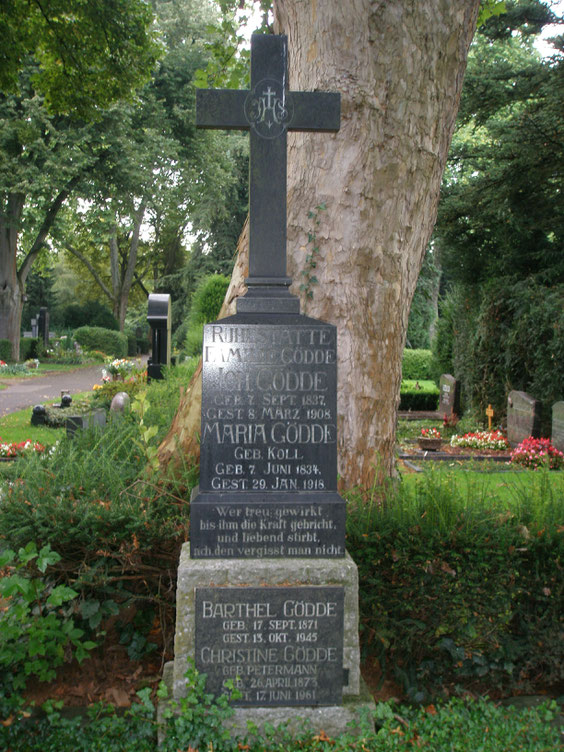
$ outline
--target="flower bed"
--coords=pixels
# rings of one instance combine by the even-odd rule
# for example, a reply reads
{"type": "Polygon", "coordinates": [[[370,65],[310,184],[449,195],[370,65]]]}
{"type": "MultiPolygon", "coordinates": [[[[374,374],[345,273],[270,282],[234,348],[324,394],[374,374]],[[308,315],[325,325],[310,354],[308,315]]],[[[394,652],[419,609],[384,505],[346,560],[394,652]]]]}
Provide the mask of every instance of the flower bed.
{"type": "Polygon", "coordinates": [[[0,437],[0,459],[12,459],[18,456],[20,456],[28,452],[34,452],[43,453],[46,447],[38,442],[33,442],[29,439],[21,442],[13,442],[9,443],[5,442],[4,443],[0,437]]]}
{"type": "Polygon", "coordinates": [[[564,465],[564,453],[556,449],[551,443],[549,439],[543,438],[537,439],[529,437],[516,447],[511,454],[511,462],[522,465],[529,468],[536,469],[543,467],[551,469],[561,469],[564,465]]]}
{"type": "Polygon", "coordinates": [[[478,449],[489,449],[503,451],[509,449],[509,444],[506,438],[500,430],[494,431],[484,431],[472,432],[462,435],[452,435],[450,443],[452,447],[466,447],[478,449]]]}
{"type": "Polygon", "coordinates": [[[437,428],[433,427],[431,428],[422,428],[420,436],[421,438],[436,439],[441,439],[441,433],[437,428]]]}
{"type": "Polygon", "coordinates": [[[113,359],[106,364],[106,370],[114,379],[121,378],[123,379],[132,373],[136,368],[136,363],[130,360],[124,359],[113,359]]]}

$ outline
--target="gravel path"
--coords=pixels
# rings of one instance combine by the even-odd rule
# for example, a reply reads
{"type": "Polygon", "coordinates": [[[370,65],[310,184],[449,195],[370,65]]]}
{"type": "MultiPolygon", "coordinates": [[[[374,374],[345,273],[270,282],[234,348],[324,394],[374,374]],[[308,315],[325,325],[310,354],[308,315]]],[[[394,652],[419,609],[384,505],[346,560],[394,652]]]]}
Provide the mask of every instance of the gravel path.
{"type": "Polygon", "coordinates": [[[8,387],[0,391],[0,417],[49,400],[59,400],[63,390],[68,391],[70,395],[91,390],[94,384],[101,383],[103,364],[96,365],[65,372],[52,372],[40,377],[31,377],[19,379],[6,379],[0,382],[8,387]]]}

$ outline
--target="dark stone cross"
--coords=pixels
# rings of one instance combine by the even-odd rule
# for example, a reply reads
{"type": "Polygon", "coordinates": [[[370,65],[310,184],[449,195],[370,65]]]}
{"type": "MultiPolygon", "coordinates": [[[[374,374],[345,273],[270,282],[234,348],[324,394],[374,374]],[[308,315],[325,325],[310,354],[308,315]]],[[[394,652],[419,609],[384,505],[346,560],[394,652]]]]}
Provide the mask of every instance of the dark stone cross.
{"type": "Polygon", "coordinates": [[[197,90],[197,107],[196,122],[198,127],[209,128],[250,130],[250,232],[248,294],[238,300],[237,312],[299,313],[299,301],[288,293],[291,282],[286,269],[286,202],[287,130],[336,132],[340,125],[340,94],[327,92],[288,92],[287,36],[278,36],[254,34],[251,39],[251,90],[197,90]]]}

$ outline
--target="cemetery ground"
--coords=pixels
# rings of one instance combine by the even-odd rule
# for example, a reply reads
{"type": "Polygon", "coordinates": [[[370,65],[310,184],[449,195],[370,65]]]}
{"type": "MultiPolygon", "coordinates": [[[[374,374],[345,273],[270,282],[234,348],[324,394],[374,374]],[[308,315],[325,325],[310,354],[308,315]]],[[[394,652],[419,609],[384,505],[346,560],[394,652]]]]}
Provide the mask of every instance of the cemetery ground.
{"type": "MultiPolygon", "coordinates": [[[[497,463],[459,463],[455,460],[424,464],[423,472],[401,470],[401,479],[371,490],[348,494],[347,547],[359,567],[363,674],[377,700],[398,700],[377,705],[376,733],[330,741],[320,734],[292,743],[281,730],[260,741],[248,740],[248,749],[425,749],[483,749],[553,750],[559,745],[559,731],[551,725],[562,690],[562,643],[561,636],[563,471],[502,471],[497,463]],[[525,710],[505,705],[506,698],[534,696],[550,704],[525,710]]],[[[172,369],[164,382],[153,382],[129,415],[117,416],[103,434],[91,430],[68,441],[63,430],[28,426],[27,437],[56,447],[52,453],[34,454],[0,465],[0,547],[17,552],[3,571],[3,599],[0,666],[2,676],[0,741],[12,750],[139,750],[156,749],[154,711],[163,661],[171,656],[174,627],[174,593],[178,551],[189,532],[188,497],[197,475],[188,462],[173,478],[161,478],[149,471],[152,453],[176,412],[180,385],[187,382],[193,364],[172,369]],[[18,704],[21,694],[39,704],[51,698],[44,720],[26,721],[18,704]],[[75,709],[90,705],[89,721],[82,726],[59,709],[58,702],[75,709]],[[145,440],[143,428],[156,426],[156,434],[145,440]],[[105,711],[97,702],[111,703],[105,711]]],[[[232,749],[220,730],[226,708],[208,699],[195,676],[183,723],[170,719],[169,749],[232,749]]],[[[398,439],[402,446],[438,421],[399,421],[398,439]]],[[[0,419],[0,437],[10,441],[12,430],[24,431],[30,410],[0,419]]],[[[99,405],[106,403],[100,389],[95,397],[99,405]]]]}

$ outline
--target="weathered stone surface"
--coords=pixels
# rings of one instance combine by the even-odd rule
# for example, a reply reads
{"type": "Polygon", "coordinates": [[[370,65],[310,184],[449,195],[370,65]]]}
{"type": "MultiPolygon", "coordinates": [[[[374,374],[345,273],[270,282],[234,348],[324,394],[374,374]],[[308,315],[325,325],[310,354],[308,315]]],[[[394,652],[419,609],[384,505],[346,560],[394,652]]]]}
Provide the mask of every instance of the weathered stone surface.
{"type": "Polygon", "coordinates": [[[197,127],[250,130],[250,157],[249,206],[250,212],[248,293],[237,301],[237,312],[299,313],[299,301],[287,292],[291,281],[286,272],[286,206],[287,130],[335,132],[340,127],[340,94],[331,92],[288,92],[288,49],[286,36],[254,34],[251,40],[251,90],[247,91],[197,89],[197,127]]]}
{"type": "Polygon", "coordinates": [[[336,336],[334,326],[304,316],[279,315],[274,323],[263,314],[238,314],[204,327],[202,396],[200,486],[191,503],[191,551],[194,558],[289,556],[342,557],[345,552],[345,502],[337,492],[336,336]]]}
{"type": "Polygon", "coordinates": [[[182,549],[178,573],[174,674],[174,697],[180,697],[184,691],[184,676],[188,658],[195,658],[196,628],[196,616],[195,593],[197,587],[245,587],[254,588],[263,586],[274,587],[318,586],[323,585],[344,587],[343,667],[348,673],[348,681],[343,687],[343,696],[358,695],[360,682],[358,627],[358,578],[356,566],[348,554],[342,559],[254,559],[251,566],[250,561],[237,559],[199,560],[190,558],[189,544],[185,544],[182,549]]]}
{"type": "Polygon", "coordinates": [[[541,406],[539,402],[525,392],[513,390],[508,394],[507,419],[507,434],[509,442],[513,448],[530,436],[538,438],[540,436],[541,420],[541,406]]]}
{"type": "Polygon", "coordinates": [[[131,399],[127,392],[117,392],[114,396],[111,402],[110,411],[122,413],[130,407],[131,399]]]}
{"type": "Polygon", "coordinates": [[[453,414],[460,416],[461,407],[460,404],[460,381],[449,374],[442,374],[440,378],[439,388],[440,392],[438,411],[442,414],[449,416],[453,414]]]}
{"type": "Polygon", "coordinates": [[[67,436],[72,437],[79,430],[84,430],[95,427],[102,428],[106,425],[106,412],[102,408],[88,413],[77,415],[72,415],[68,416],[65,423],[67,436]]]}
{"type": "MultiPolygon", "coordinates": [[[[286,707],[256,707],[252,708],[240,707],[234,708],[234,715],[224,722],[224,727],[231,731],[233,738],[240,736],[245,738],[248,734],[248,721],[252,722],[256,726],[259,733],[264,733],[266,726],[276,727],[283,724],[285,729],[296,734],[301,733],[305,725],[316,733],[323,731],[330,737],[336,737],[346,732],[356,734],[360,733],[360,718],[368,716],[375,710],[375,702],[361,676],[359,695],[352,695],[345,697],[342,705],[293,708],[290,716],[286,707]]],[[[172,661],[165,664],[163,671],[163,680],[172,696],[174,665],[172,661]]],[[[156,719],[161,727],[164,721],[164,711],[173,703],[160,701],[156,719]]],[[[163,739],[163,734],[159,732],[159,744],[163,739]]],[[[178,713],[178,708],[172,708],[174,712],[178,713]]]]}
{"type": "Polygon", "coordinates": [[[564,401],[559,401],[552,406],[552,425],[551,440],[553,445],[560,451],[564,452],[564,401]]]}
{"type": "Polygon", "coordinates": [[[240,706],[336,705],[341,703],[344,679],[343,664],[343,623],[344,588],[340,586],[289,586],[274,587],[197,587],[195,594],[195,661],[197,670],[207,676],[207,690],[216,695],[223,693],[227,679],[233,681],[241,694],[232,704],[240,706]]]}

